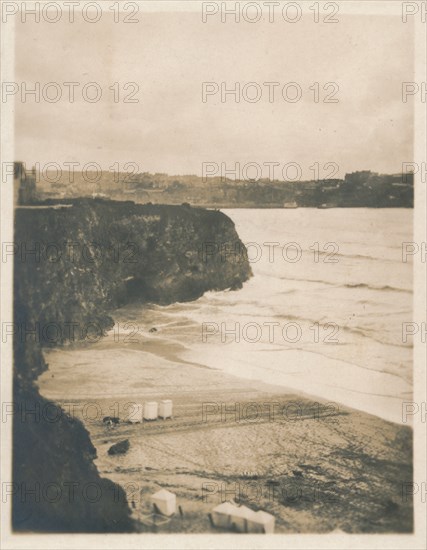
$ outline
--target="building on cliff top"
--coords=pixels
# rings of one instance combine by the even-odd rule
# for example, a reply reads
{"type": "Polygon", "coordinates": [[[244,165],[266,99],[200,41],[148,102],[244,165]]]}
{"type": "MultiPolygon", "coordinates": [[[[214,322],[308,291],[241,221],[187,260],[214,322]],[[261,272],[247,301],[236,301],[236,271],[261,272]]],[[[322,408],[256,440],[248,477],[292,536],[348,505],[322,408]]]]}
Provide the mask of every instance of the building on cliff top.
{"type": "Polygon", "coordinates": [[[19,161],[14,161],[14,206],[34,204],[36,197],[36,172],[34,166],[29,174],[26,170],[24,163],[19,161]]]}

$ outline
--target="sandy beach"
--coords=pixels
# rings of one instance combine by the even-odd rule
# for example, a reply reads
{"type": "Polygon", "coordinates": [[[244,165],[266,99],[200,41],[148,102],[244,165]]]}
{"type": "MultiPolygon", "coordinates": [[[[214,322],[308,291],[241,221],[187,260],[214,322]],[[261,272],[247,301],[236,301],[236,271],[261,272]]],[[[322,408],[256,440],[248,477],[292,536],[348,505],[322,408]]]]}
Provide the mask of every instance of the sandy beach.
{"type": "Polygon", "coordinates": [[[225,500],[234,499],[256,510],[263,509],[276,517],[276,533],[324,533],[339,530],[347,532],[412,532],[412,498],[401,493],[405,483],[412,482],[412,430],[371,415],[254,380],[241,379],[221,371],[177,360],[179,345],[162,340],[160,335],[144,342],[144,346],[118,343],[110,336],[97,343],[50,350],[44,353],[50,369],[37,380],[42,394],[82,420],[97,451],[96,465],[102,476],[120,484],[124,488],[139,530],[144,531],[201,533],[222,531],[211,525],[208,515],[212,508],[225,500]],[[126,422],[130,404],[173,399],[173,418],[133,424],[126,422]],[[161,487],[176,493],[181,512],[169,520],[153,522],[149,497],[161,487]],[[124,439],[129,439],[130,449],[125,455],[110,456],[107,451],[113,444],[124,439]],[[120,424],[110,428],[101,420],[108,415],[120,417],[120,424]]]}

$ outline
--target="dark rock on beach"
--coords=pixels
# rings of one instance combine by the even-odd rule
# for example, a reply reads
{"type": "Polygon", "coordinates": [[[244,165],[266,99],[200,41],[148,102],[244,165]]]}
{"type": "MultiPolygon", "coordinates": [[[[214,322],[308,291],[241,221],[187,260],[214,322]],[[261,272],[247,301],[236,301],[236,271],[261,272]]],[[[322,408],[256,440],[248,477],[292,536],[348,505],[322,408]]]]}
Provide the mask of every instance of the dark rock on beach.
{"type": "Polygon", "coordinates": [[[129,440],[127,439],[119,442],[111,446],[108,450],[108,454],[111,455],[115,455],[124,454],[129,450],[130,446],[129,440]]]}

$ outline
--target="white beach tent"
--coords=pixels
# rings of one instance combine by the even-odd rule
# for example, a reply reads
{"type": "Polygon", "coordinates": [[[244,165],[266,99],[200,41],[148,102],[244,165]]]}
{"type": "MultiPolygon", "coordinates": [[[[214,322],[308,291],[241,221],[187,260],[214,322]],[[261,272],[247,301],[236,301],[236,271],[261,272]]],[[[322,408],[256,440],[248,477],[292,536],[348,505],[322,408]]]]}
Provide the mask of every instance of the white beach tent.
{"type": "Polygon", "coordinates": [[[151,499],[152,503],[156,506],[160,513],[166,516],[172,516],[176,511],[176,495],[164,489],[159,490],[159,491],[152,495],[151,499]]]}
{"type": "Polygon", "coordinates": [[[235,526],[236,530],[240,532],[248,532],[248,522],[257,514],[253,510],[243,505],[242,506],[236,507],[232,513],[231,518],[231,524],[235,526]]]}
{"type": "Polygon", "coordinates": [[[171,418],[172,416],[172,407],[173,405],[171,400],[161,400],[159,406],[159,417],[164,418],[162,419],[171,418]]]}
{"type": "Polygon", "coordinates": [[[251,533],[265,533],[270,534],[274,533],[275,523],[275,517],[268,513],[261,510],[255,512],[252,517],[248,521],[248,531],[251,533]]]}
{"type": "Polygon", "coordinates": [[[146,402],[144,408],[144,419],[147,420],[152,420],[157,419],[158,415],[158,403],[154,401],[150,402],[146,402]]]}
{"type": "Polygon", "coordinates": [[[212,511],[212,521],[216,527],[229,528],[231,527],[231,517],[237,507],[233,505],[229,502],[223,502],[215,507],[212,511]]]}
{"type": "Polygon", "coordinates": [[[143,406],[142,404],[132,403],[129,407],[129,411],[127,417],[127,421],[133,423],[139,423],[143,422],[143,406]]]}

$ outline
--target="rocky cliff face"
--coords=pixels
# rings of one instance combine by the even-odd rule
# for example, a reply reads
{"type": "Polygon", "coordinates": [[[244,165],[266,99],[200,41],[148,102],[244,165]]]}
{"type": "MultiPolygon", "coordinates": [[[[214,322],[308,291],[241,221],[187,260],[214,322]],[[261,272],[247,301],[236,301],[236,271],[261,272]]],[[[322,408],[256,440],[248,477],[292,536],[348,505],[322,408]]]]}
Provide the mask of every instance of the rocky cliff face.
{"type": "Polygon", "coordinates": [[[124,492],[110,481],[100,478],[93,461],[96,455],[87,432],[81,423],[68,417],[64,412],[52,421],[48,402],[39,395],[34,381],[46,368],[41,351],[44,346],[61,345],[71,340],[90,339],[90,334],[111,327],[114,322],[109,313],[113,308],[135,300],[162,304],[196,299],[208,290],[237,289],[252,275],[244,249],[230,219],[220,212],[177,206],[138,205],[131,203],[84,199],[68,201],[69,208],[54,208],[54,203],[38,209],[17,209],[15,218],[14,359],[14,398],[16,411],[14,419],[14,469],[13,528],[19,530],[86,532],[129,531],[133,528],[124,492]],[[38,414],[21,414],[38,409],[38,414]],[[36,495],[28,494],[32,487],[36,489],[36,495]]]}

